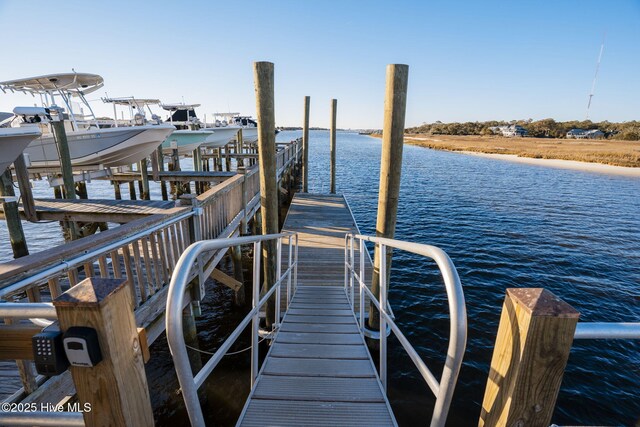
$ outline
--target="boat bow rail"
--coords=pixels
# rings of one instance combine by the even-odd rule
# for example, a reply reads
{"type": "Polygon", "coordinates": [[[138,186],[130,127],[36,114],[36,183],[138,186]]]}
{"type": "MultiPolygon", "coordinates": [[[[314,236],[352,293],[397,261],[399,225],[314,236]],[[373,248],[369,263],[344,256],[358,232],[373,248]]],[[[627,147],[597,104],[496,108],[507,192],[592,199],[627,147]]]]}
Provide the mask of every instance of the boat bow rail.
{"type": "Polygon", "coordinates": [[[345,291],[350,299],[351,308],[355,310],[355,287],[358,286],[359,308],[359,321],[361,333],[365,333],[365,319],[364,310],[366,295],[377,309],[379,314],[379,327],[380,351],[379,376],[384,390],[387,391],[387,332],[389,327],[414,363],[427,384],[436,397],[436,401],[431,421],[431,426],[444,426],[446,421],[453,394],[465,351],[467,334],[467,316],[463,289],[456,268],[447,254],[438,247],[378,237],[348,234],[345,238],[345,291]],[[449,342],[446,359],[440,380],[439,382],[398,327],[390,311],[387,299],[387,257],[381,255],[387,253],[387,247],[405,251],[431,259],[435,261],[443,277],[448,299],[451,320],[449,342]],[[370,291],[365,282],[365,254],[367,250],[364,242],[371,242],[378,246],[378,257],[380,300],[370,291]],[[355,240],[359,242],[359,267],[355,265],[355,240]]]}
{"type": "Polygon", "coordinates": [[[199,241],[191,245],[179,259],[168,292],[166,308],[166,335],[188,414],[192,426],[206,426],[197,391],[247,326],[251,323],[251,386],[254,386],[258,373],[259,316],[260,310],[275,293],[275,317],[274,332],[278,330],[280,319],[281,286],[286,279],[286,296],[287,306],[297,285],[297,277],[298,237],[297,233],[286,232],[279,234],[199,241]],[[189,281],[189,274],[202,253],[247,244],[253,244],[253,292],[252,309],[198,373],[194,377],[190,364],[184,337],[182,319],[183,302],[189,281]],[[261,255],[262,242],[277,242],[277,261],[276,282],[260,299],[260,287],[261,255]],[[287,240],[288,250],[287,269],[282,273],[282,241],[287,240]]]}

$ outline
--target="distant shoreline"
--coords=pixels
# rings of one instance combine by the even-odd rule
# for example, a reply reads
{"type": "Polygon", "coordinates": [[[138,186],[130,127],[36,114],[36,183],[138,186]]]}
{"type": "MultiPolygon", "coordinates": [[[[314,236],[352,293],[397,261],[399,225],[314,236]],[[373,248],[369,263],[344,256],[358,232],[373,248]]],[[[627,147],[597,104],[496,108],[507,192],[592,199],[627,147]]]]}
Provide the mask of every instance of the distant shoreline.
{"type": "Polygon", "coordinates": [[[568,169],[608,174],[612,174],[640,178],[640,167],[628,167],[589,162],[584,162],[571,160],[557,159],[545,159],[526,157],[522,157],[511,154],[504,154],[486,153],[467,151],[451,151],[458,153],[518,163],[542,166],[546,167],[568,169]]]}
{"type": "MultiPolygon", "coordinates": [[[[422,147],[521,163],[551,167],[587,171],[599,173],[622,175],[632,177],[640,177],[640,143],[627,141],[605,140],[579,140],[528,138],[513,138],[466,136],[434,135],[405,135],[404,143],[422,147]]],[[[379,133],[372,137],[382,137],[379,133]]]]}

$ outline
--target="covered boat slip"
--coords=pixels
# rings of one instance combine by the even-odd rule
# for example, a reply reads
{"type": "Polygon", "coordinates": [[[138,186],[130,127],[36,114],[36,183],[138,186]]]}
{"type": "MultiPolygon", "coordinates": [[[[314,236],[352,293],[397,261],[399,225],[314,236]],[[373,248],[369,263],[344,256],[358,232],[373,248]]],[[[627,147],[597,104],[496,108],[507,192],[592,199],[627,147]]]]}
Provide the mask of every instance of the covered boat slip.
{"type": "MultiPolygon", "coordinates": [[[[345,233],[357,233],[357,226],[343,196],[297,193],[292,202],[282,231],[298,232],[298,287],[238,422],[240,426],[278,425],[301,426],[331,426],[338,425],[387,426],[396,424],[394,417],[344,289],[345,233]]],[[[370,274],[371,264],[366,256],[366,272],[370,274]]]]}

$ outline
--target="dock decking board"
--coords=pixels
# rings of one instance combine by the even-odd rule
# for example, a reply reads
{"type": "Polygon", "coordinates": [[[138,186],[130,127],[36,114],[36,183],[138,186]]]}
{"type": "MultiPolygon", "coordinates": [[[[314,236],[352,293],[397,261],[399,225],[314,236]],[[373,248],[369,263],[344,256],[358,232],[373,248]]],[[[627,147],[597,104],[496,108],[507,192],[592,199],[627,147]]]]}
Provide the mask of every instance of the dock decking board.
{"type": "MultiPolygon", "coordinates": [[[[342,196],[298,194],[293,199],[283,230],[299,232],[298,287],[262,367],[255,386],[248,399],[238,422],[239,426],[279,425],[284,426],[394,426],[396,421],[379,381],[371,358],[344,290],[344,234],[357,232],[357,228],[342,196]]],[[[371,277],[371,263],[366,256],[366,276],[371,277]]]]}
{"type": "MultiPolygon", "coordinates": [[[[152,215],[172,213],[181,208],[176,206],[174,201],[123,200],[116,200],[78,199],[74,200],[54,199],[35,199],[34,202],[37,215],[39,220],[56,221],[72,220],[86,222],[127,222],[139,218],[152,215]]],[[[4,213],[0,206],[0,219],[4,219],[4,213]]],[[[25,215],[21,204],[19,208],[21,215],[25,215]]]]}

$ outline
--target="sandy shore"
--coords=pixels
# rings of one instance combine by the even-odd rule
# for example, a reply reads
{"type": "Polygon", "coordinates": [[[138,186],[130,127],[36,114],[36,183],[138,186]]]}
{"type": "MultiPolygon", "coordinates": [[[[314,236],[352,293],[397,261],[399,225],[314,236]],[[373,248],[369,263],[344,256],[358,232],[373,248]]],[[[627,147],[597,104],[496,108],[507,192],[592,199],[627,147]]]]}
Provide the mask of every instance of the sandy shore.
{"type": "Polygon", "coordinates": [[[536,158],[520,157],[516,155],[508,154],[494,154],[466,151],[451,151],[458,153],[506,161],[549,167],[576,170],[599,173],[620,175],[640,178],[640,168],[636,167],[629,167],[617,166],[595,163],[568,160],[550,159],[540,159],[536,158]]]}

